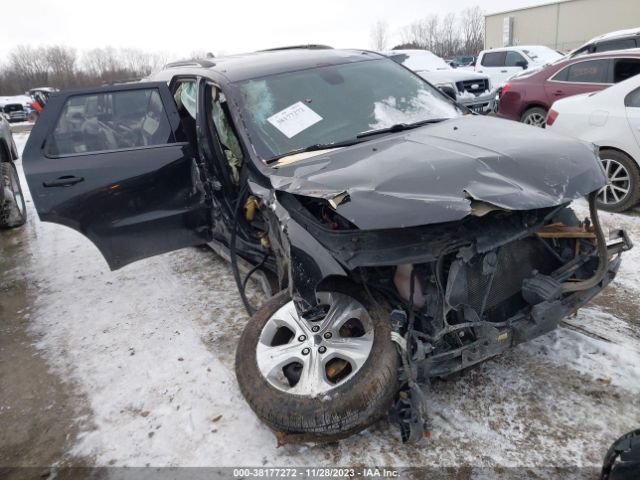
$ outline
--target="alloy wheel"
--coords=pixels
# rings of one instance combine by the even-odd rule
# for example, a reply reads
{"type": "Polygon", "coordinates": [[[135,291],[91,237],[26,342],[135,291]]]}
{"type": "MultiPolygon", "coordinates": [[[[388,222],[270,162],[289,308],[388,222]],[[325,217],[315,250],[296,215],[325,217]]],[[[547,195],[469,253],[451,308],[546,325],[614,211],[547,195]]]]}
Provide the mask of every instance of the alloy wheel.
{"type": "Polygon", "coordinates": [[[603,204],[617,204],[623,201],[629,194],[631,186],[629,173],[626,167],[615,159],[601,159],[607,177],[608,183],[600,191],[598,195],[598,200],[603,204]]]}
{"type": "Polygon", "coordinates": [[[545,116],[537,112],[532,112],[524,117],[523,123],[534,126],[542,128],[546,127],[546,120],[545,116]]]}
{"type": "Polygon", "coordinates": [[[271,316],[262,330],[256,352],[256,358],[259,370],[268,383],[279,390],[296,395],[313,396],[327,392],[341,385],[356,374],[366,362],[372,349],[374,338],[372,321],[364,306],[356,300],[344,294],[335,292],[322,292],[317,295],[320,308],[326,313],[313,321],[300,318],[292,301],[288,302],[271,316]]]}

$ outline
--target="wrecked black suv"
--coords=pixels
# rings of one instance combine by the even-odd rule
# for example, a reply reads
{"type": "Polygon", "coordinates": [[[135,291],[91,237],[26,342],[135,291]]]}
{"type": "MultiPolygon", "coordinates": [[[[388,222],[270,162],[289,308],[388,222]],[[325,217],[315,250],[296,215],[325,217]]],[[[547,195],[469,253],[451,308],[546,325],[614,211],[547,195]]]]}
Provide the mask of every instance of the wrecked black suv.
{"type": "Polygon", "coordinates": [[[521,124],[469,114],[425,80],[389,59],[373,52],[297,48],[170,64],[148,82],[62,92],[51,97],[25,148],[24,167],[39,218],[77,229],[97,246],[113,270],[151,255],[209,242],[230,258],[240,293],[251,316],[237,348],[236,368],[239,385],[250,406],[269,426],[293,440],[335,440],[360,430],[391,410],[406,441],[423,437],[426,405],[419,384],[429,378],[454,373],[555,328],[560,320],[588,301],[615,277],[622,252],[632,246],[621,230],[604,235],[594,205],[595,195],[607,180],[593,146],[521,124]],[[244,292],[248,276],[262,274],[278,293],[254,312],[244,292]],[[584,195],[589,197],[590,219],[579,220],[567,206],[584,195]],[[241,261],[252,266],[245,275],[240,272],[241,261]]]}

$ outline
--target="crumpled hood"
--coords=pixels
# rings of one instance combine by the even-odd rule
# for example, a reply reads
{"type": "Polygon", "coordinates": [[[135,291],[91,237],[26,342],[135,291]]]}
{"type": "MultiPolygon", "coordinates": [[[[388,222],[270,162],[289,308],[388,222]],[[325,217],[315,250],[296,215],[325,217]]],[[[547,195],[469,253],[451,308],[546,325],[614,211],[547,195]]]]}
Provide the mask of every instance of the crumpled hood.
{"type": "Polygon", "coordinates": [[[277,168],[271,178],[274,188],[297,195],[330,199],[337,197],[337,212],[361,229],[382,229],[414,226],[459,220],[472,213],[472,201],[481,201],[507,210],[526,210],[556,206],[583,196],[605,185],[606,179],[602,168],[590,144],[548,131],[507,120],[469,115],[396,134],[384,135],[377,139],[333,151],[277,168]]]}

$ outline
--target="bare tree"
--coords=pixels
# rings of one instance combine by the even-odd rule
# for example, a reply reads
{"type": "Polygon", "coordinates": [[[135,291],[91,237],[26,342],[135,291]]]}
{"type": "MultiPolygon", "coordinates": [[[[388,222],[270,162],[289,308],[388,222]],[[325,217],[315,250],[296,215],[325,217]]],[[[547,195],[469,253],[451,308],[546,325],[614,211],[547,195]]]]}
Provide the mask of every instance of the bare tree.
{"type": "Polygon", "coordinates": [[[393,48],[417,48],[429,50],[440,57],[449,57],[461,54],[475,54],[483,48],[484,32],[484,15],[479,6],[464,9],[460,14],[450,13],[441,18],[433,14],[407,25],[400,30],[402,44],[393,48]]]}
{"type": "Polygon", "coordinates": [[[469,7],[461,12],[461,19],[462,53],[469,55],[474,55],[484,48],[484,14],[482,10],[478,5],[474,7],[469,7]]]}
{"type": "Polygon", "coordinates": [[[456,14],[452,13],[449,13],[444,16],[439,32],[440,44],[440,50],[439,54],[444,57],[454,56],[459,50],[460,42],[460,34],[456,14]]]}
{"type": "Polygon", "coordinates": [[[45,51],[43,47],[36,47],[19,45],[9,54],[9,68],[14,72],[17,79],[21,82],[32,82],[35,84],[46,84],[48,77],[48,66],[45,57],[45,51]]]}
{"type": "Polygon", "coordinates": [[[44,58],[48,67],[49,76],[48,83],[54,83],[64,88],[71,83],[75,72],[75,66],[77,58],[75,49],[62,46],[52,46],[46,48],[44,52],[44,58]]]}
{"type": "Polygon", "coordinates": [[[377,51],[386,50],[389,38],[389,34],[388,33],[389,27],[387,22],[383,20],[379,20],[372,26],[370,34],[372,48],[377,51]]]}
{"type": "Polygon", "coordinates": [[[440,56],[442,48],[441,45],[440,20],[438,14],[432,14],[423,19],[423,34],[425,37],[425,48],[440,56]]]}
{"type": "Polygon", "coordinates": [[[117,51],[112,47],[111,47],[93,49],[85,53],[82,60],[84,67],[87,71],[89,73],[96,76],[101,76],[109,72],[113,72],[119,69],[119,63],[117,51]]]}

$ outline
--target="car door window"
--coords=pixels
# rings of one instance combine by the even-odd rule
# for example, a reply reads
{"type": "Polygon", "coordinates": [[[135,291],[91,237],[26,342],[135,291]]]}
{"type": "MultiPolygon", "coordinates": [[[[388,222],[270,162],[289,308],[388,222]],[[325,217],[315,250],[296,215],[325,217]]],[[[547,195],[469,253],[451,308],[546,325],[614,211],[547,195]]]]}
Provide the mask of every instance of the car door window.
{"type": "Polygon", "coordinates": [[[483,56],[481,63],[482,66],[487,67],[500,67],[504,66],[505,62],[506,52],[486,52],[483,56]]]}
{"type": "Polygon", "coordinates": [[[569,71],[569,67],[565,67],[556,73],[551,79],[551,80],[556,81],[567,81],[569,71]]]}
{"type": "Polygon", "coordinates": [[[219,140],[231,172],[230,176],[234,184],[239,185],[239,170],[242,164],[244,157],[238,138],[233,128],[228,109],[226,98],[223,92],[211,85],[211,117],[219,140]]]}
{"type": "Polygon", "coordinates": [[[638,88],[628,94],[625,98],[625,106],[628,107],[636,108],[640,108],[640,88],[638,88]]]}
{"type": "Polygon", "coordinates": [[[518,63],[522,64],[522,62],[527,63],[525,59],[522,55],[517,52],[513,51],[509,51],[506,53],[505,62],[505,66],[510,67],[516,67],[520,66],[518,63]]]}
{"type": "MultiPolygon", "coordinates": [[[[565,81],[576,83],[609,83],[608,76],[609,60],[605,59],[595,60],[585,61],[573,64],[567,67],[567,71],[565,81]]],[[[554,80],[559,80],[559,78],[554,77],[554,80]]]]}
{"type": "Polygon", "coordinates": [[[55,157],[145,147],[170,143],[174,141],[172,130],[162,103],[161,97],[155,88],[71,96],[66,102],[51,134],[46,142],[46,155],[55,157]]]}
{"type": "Polygon", "coordinates": [[[621,39],[612,41],[604,42],[597,44],[595,48],[595,52],[603,52],[617,50],[624,50],[629,49],[636,48],[636,40],[631,38],[632,39],[621,39]]]}
{"type": "Polygon", "coordinates": [[[593,45],[587,45],[575,51],[571,56],[571,57],[575,57],[585,55],[593,52],[593,45]]]}
{"type": "Polygon", "coordinates": [[[640,73],[640,59],[630,58],[623,59],[614,59],[614,83],[620,82],[632,77],[640,73]]]}

